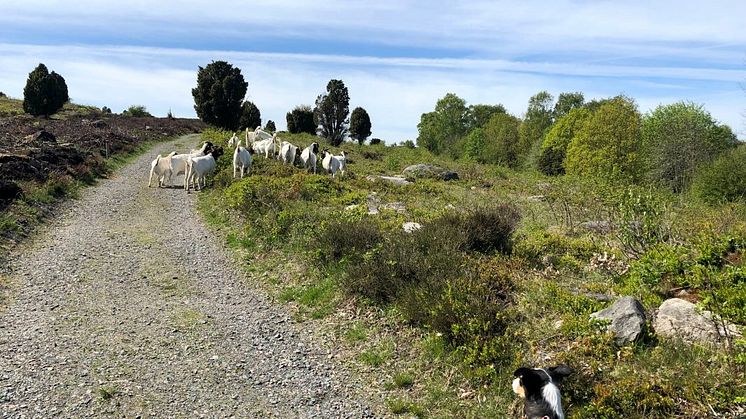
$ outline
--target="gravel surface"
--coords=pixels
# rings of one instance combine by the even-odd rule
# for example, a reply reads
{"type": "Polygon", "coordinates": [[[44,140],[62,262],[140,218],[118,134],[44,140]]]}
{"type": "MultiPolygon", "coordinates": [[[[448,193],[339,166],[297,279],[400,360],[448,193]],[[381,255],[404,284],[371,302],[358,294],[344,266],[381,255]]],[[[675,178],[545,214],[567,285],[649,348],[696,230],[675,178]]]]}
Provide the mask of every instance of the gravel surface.
{"type": "Polygon", "coordinates": [[[198,137],[190,136],[160,145],[97,186],[86,190],[37,236],[33,243],[12,257],[10,269],[11,300],[0,312],[0,416],[5,417],[293,417],[344,418],[374,417],[361,394],[361,385],[336,364],[328,352],[309,340],[282,308],[274,306],[237,267],[218,239],[201,223],[195,209],[196,194],[187,194],[180,188],[146,188],[149,165],[153,155],[196,145],[198,137]]]}

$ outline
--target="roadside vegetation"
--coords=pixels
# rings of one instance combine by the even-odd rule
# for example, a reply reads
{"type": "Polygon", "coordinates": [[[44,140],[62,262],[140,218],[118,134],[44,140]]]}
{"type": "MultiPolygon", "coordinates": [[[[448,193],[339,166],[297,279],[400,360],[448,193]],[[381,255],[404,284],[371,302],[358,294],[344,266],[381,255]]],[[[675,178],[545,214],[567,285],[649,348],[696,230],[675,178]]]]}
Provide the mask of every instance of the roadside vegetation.
{"type": "MultiPolygon", "coordinates": [[[[546,366],[564,362],[576,370],[563,386],[563,400],[568,418],[693,417],[737,417],[745,411],[746,340],[730,337],[718,345],[692,345],[656,336],[649,326],[647,334],[632,345],[618,346],[602,322],[588,317],[620,296],[630,295],[642,301],[649,318],[663,300],[682,295],[725,320],[742,325],[746,323],[746,268],[742,254],[746,243],[746,205],[740,198],[709,203],[689,188],[682,192],[631,181],[643,177],[642,169],[619,156],[619,164],[598,161],[598,168],[608,168],[618,176],[548,176],[531,167],[530,158],[518,151],[515,168],[477,162],[467,155],[453,159],[447,145],[437,155],[420,146],[344,143],[332,151],[348,151],[349,173],[335,179],[255,156],[251,176],[233,180],[230,153],[220,158],[212,186],[200,194],[200,206],[208,221],[221,231],[260,284],[337,351],[335,355],[362,375],[391,413],[422,417],[504,417],[516,415],[523,406],[511,390],[512,371],[519,366],[546,366]],[[400,174],[407,165],[429,162],[458,172],[459,180],[418,179],[410,185],[396,185],[367,176],[400,174]],[[404,222],[419,222],[423,228],[408,234],[401,228],[404,222]]],[[[278,136],[303,148],[320,139],[312,135],[280,132],[278,136]]],[[[603,109],[632,116],[630,102],[622,98],[603,109]]],[[[223,145],[230,132],[206,130],[203,138],[223,145]]],[[[568,146],[560,139],[533,152],[536,160],[546,148],[568,146]]],[[[625,122],[639,127],[639,119],[625,122]]]]}

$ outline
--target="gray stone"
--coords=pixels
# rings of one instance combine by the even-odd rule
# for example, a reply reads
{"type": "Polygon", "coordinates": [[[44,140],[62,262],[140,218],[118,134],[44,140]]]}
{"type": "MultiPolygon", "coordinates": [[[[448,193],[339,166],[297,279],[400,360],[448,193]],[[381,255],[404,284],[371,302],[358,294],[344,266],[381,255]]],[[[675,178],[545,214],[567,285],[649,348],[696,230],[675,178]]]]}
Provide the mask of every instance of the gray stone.
{"type": "Polygon", "coordinates": [[[402,173],[405,178],[409,179],[426,178],[437,179],[447,181],[460,179],[457,173],[441,167],[431,164],[417,164],[415,165],[411,165],[405,168],[402,173]]]}
{"type": "Polygon", "coordinates": [[[588,221],[577,224],[581,228],[593,232],[601,234],[610,232],[613,228],[613,224],[609,221],[605,220],[601,220],[599,221],[588,221]]]}
{"type": "Polygon", "coordinates": [[[736,337],[741,336],[736,326],[724,321],[716,321],[711,312],[705,310],[699,311],[694,304],[680,298],[672,298],[663,302],[659,308],[653,324],[654,329],[659,336],[671,338],[677,338],[687,342],[694,343],[717,344],[722,336],[728,335],[736,337]]]}
{"type": "Polygon", "coordinates": [[[409,181],[403,177],[399,176],[390,176],[374,175],[370,175],[365,178],[370,181],[383,181],[391,183],[397,185],[408,185],[414,182],[409,181]]]}
{"type": "Polygon", "coordinates": [[[402,225],[403,229],[406,233],[410,233],[420,229],[422,228],[422,224],[415,222],[406,222],[402,225]]]}
{"type": "Polygon", "coordinates": [[[633,342],[643,335],[645,328],[645,324],[646,318],[643,307],[639,301],[632,297],[627,296],[618,299],[609,307],[605,309],[591,314],[591,318],[612,321],[608,328],[614,335],[616,343],[621,346],[633,342]]]}
{"type": "Polygon", "coordinates": [[[533,195],[535,196],[530,196],[527,198],[529,201],[536,202],[542,202],[546,200],[546,197],[543,195],[533,195]]]}

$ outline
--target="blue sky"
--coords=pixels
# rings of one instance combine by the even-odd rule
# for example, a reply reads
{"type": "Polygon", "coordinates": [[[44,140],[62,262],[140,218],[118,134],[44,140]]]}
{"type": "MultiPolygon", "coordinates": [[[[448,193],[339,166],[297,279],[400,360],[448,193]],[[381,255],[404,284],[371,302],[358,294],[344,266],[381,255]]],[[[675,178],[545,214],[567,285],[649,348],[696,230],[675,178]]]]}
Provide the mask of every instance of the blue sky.
{"type": "Polygon", "coordinates": [[[470,103],[504,104],[510,112],[521,117],[530,96],[543,89],[555,95],[567,91],[582,91],[589,100],[623,93],[636,99],[643,113],[660,105],[685,99],[704,104],[716,119],[728,124],[745,140],[746,33],[743,29],[746,1],[603,1],[457,1],[379,0],[372,2],[349,0],[313,1],[264,0],[256,1],[139,1],[115,2],[96,0],[3,0],[0,6],[0,91],[20,98],[27,74],[41,61],[65,77],[74,102],[109,107],[118,112],[133,104],[143,104],[155,115],[164,115],[170,109],[178,116],[194,116],[191,88],[196,85],[196,69],[214,60],[226,60],[239,67],[249,83],[248,99],[258,104],[264,121],[273,119],[281,129],[285,124],[285,113],[301,103],[311,105],[331,78],[341,78],[349,88],[352,108],[363,105],[372,117],[373,135],[392,143],[416,137],[420,114],[432,110],[437,99],[452,91],[470,103]]]}

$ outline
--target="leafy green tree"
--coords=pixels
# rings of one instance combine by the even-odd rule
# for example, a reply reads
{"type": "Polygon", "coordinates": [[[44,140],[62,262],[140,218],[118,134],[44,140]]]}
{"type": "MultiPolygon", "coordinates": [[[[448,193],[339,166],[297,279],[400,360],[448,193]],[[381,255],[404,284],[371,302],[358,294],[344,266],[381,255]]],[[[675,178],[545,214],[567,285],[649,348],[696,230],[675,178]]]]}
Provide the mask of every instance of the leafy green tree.
{"type": "Polygon", "coordinates": [[[132,105],[122,112],[122,114],[127,116],[134,117],[152,117],[152,114],[149,113],[144,105],[132,105]]]}
{"type": "Polygon", "coordinates": [[[494,105],[477,104],[475,105],[470,105],[467,110],[467,130],[471,131],[476,128],[483,128],[489,121],[492,116],[497,113],[508,113],[504,106],[500,104],[494,105]]]}
{"type": "Polygon", "coordinates": [[[728,201],[746,200],[746,145],[741,145],[724,153],[708,165],[702,167],[695,175],[692,184],[692,190],[695,196],[711,204],[716,204],[728,201]]]}
{"type": "Polygon", "coordinates": [[[358,107],[353,110],[351,117],[350,129],[351,137],[357,141],[361,146],[371,134],[371,130],[372,126],[369,115],[365,109],[361,107],[358,107]]]}
{"type": "Polygon", "coordinates": [[[551,125],[553,120],[553,99],[552,95],[545,91],[541,91],[530,98],[528,106],[523,122],[520,127],[519,134],[520,138],[518,152],[521,154],[529,155],[535,148],[537,150],[543,140],[545,134],[551,125]]]}
{"type": "Polygon", "coordinates": [[[54,71],[50,73],[45,65],[40,63],[34,70],[30,72],[24,89],[24,93],[23,108],[25,112],[35,116],[41,115],[48,116],[53,114],[62,108],[65,103],[69,101],[68,90],[66,83],[63,77],[54,71]]]}
{"type": "Polygon", "coordinates": [[[268,120],[264,128],[266,132],[272,133],[276,132],[276,127],[274,121],[270,120],[268,120]]]}
{"type": "Polygon", "coordinates": [[[332,146],[339,146],[344,140],[348,133],[349,115],[349,93],[347,88],[341,80],[331,79],[327,85],[327,93],[319,95],[316,100],[314,112],[314,117],[315,121],[320,128],[320,134],[329,141],[332,146]]]}
{"type": "Polygon", "coordinates": [[[573,109],[584,106],[584,96],[582,92],[571,92],[569,93],[563,93],[559,94],[557,101],[554,106],[553,113],[553,119],[556,121],[569,113],[573,109]]]}
{"type": "Polygon", "coordinates": [[[419,134],[417,140],[417,145],[427,149],[435,154],[439,154],[452,148],[467,134],[467,109],[464,100],[452,93],[448,93],[436,103],[435,110],[432,112],[422,114],[420,123],[418,125],[419,134]]]}
{"type": "Polygon", "coordinates": [[[256,105],[252,102],[248,101],[244,101],[241,107],[241,112],[239,120],[239,129],[244,130],[247,128],[252,131],[256,128],[261,126],[261,115],[260,111],[256,105]]]}
{"type": "Polygon", "coordinates": [[[484,129],[477,127],[470,131],[466,138],[464,146],[464,156],[469,160],[480,162],[483,157],[485,138],[484,129]]]}
{"type": "Polygon", "coordinates": [[[483,163],[493,163],[511,167],[515,167],[518,161],[519,130],[522,122],[516,117],[506,113],[495,113],[484,128],[484,137],[485,135],[484,147],[481,158],[476,159],[483,163]]]}
{"type": "Polygon", "coordinates": [[[679,102],[668,105],[660,105],[653,111],[645,115],[642,126],[642,155],[646,177],[652,182],[669,188],[675,192],[682,192],[689,184],[696,171],[702,166],[711,161],[725,150],[735,147],[738,141],[735,135],[728,126],[718,124],[702,105],[684,102],[679,102]]]}
{"type": "Polygon", "coordinates": [[[227,130],[234,131],[238,128],[241,114],[241,108],[243,99],[246,95],[248,84],[244,79],[239,69],[224,61],[214,61],[205,67],[199,67],[197,78],[197,87],[192,89],[192,93],[195,103],[194,108],[199,118],[205,122],[227,130]]]}
{"type": "Polygon", "coordinates": [[[317,126],[314,120],[314,116],[313,111],[310,106],[305,105],[301,105],[295,107],[292,111],[287,113],[286,116],[287,128],[290,133],[308,133],[314,135],[316,134],[317,126]]]}
{"type": "Polygon", "coordinates": [[[632,99],[622,96],[618,96],[600,105],[597,110],[580,129],[569,144],[565,161],[565,167],[568,174],[590,176],[611,180],[633,181],[637,179],[639,174],[638,154],[640,145],[641,117],[636,104],[632,99]]]}
{"type": "Polygon", "coordinates": [[[568,145],[579,130],[592,116],[592,112],[585,108],[572,108],[565,116],[558,119],[547,133],[541,147],[541,151],[538,164],[539,170],[548,175],[553,176],[560,175],[565,173],[564,162],[568,145]]]}

